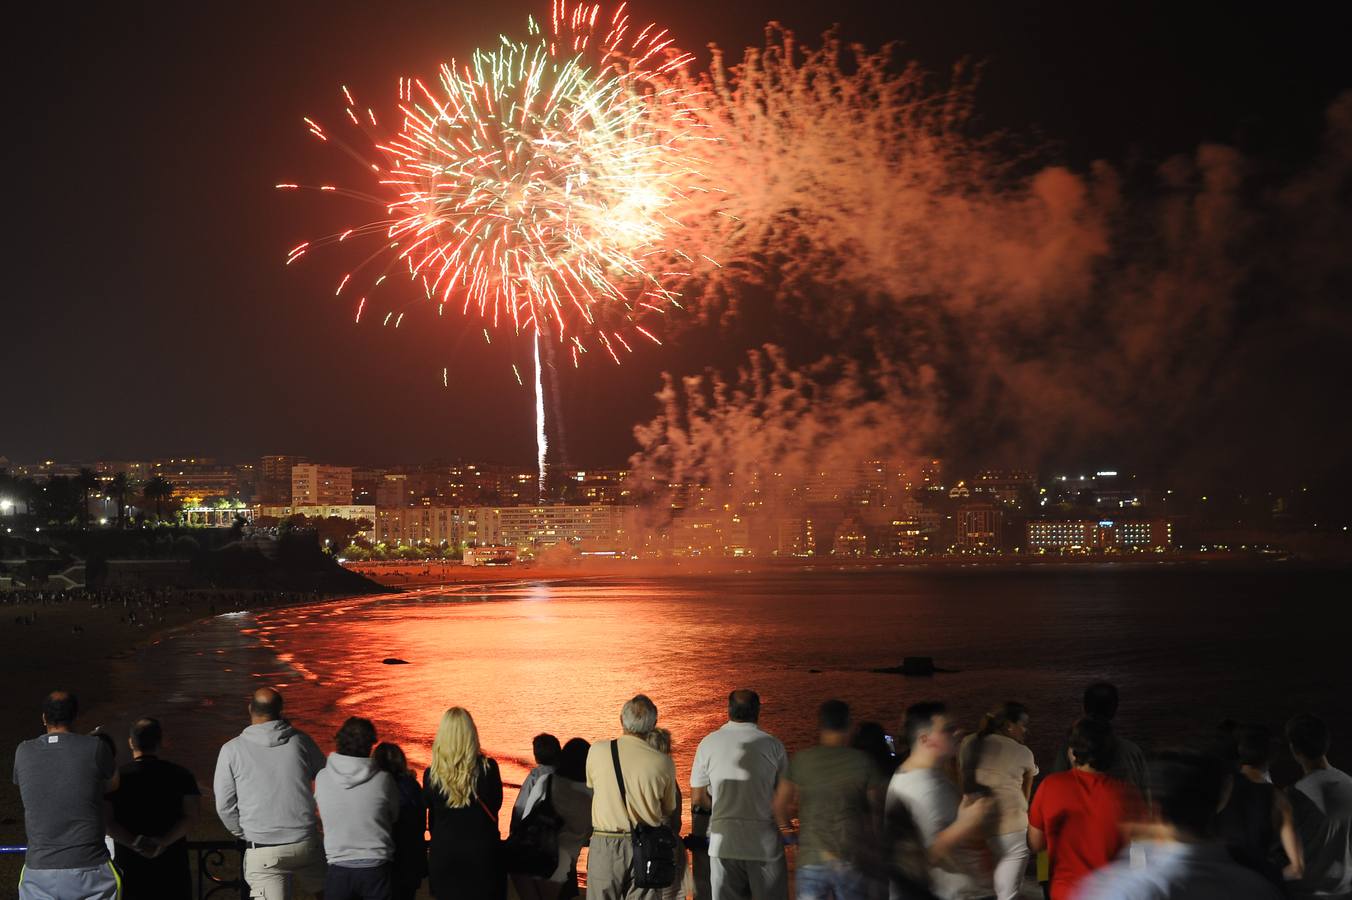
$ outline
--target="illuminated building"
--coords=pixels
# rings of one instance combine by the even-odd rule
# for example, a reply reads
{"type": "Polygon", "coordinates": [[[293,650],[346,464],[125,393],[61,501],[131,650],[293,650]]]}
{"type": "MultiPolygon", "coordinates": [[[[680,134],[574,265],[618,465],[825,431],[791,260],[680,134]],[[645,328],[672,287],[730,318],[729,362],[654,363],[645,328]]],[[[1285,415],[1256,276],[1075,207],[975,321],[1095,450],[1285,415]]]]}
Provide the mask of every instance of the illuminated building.
{"type": "Polygon", "coordinates": [[[881,545],[879,549],[882,555],[889,556],[912,555],[924,549],[927,542],[919,520],[911,518],[897,518],[890,521],[883,530],[881,545]]]}
{"type": "Polygon", "coordinates": [[[1071,520],[1041,520],[1029,521],[1026,526],[1027,549],[1034,552],[1061,551],[1133,550],[1164,550],[1174,546],[1173,525],[1168,519],[1134,520],[1085,519],[1071,520]]]}
{"type": "Polygon", "coordinates": [[[1037,479],[1035,474],[1022,471],[983,470],[967,483],[972,497],[1008,506],[1018,506],[1024,501],[1031,498],[1037,492],[1037,479]]]}
{"type": "Polygon", "coordinates": [[[386,473],[376,482],[374,502],[377,509],[390,510],[407,508],[410,504],[410,491],[408,474],[392,474],[386,473]]]}
{"type": "Polygon", "coordinates": [[[170,482],[173,487],[172,497],[191,505],[201,503],[208,498],[240,498],[240,473],[232,466],[219,465],[215,459],[206,457],[187,457],[183,458],[155,460],[151,463],[149,473],[151,477],[159,476],[170,482]]]}
{"type": "Polygon", "coordinates": [[[388,546],[423,545],[458,547],[479,541],[478,507],[419,507],[377,508],[374,513],[374,541],[388,546]]]}
{"type": "Polygon", "coordinates": [[[630,490],[628,485],[629,471],[621,469],[601,469],[599,470],[572,470],[564,473],[565,497],[589,504],[596,503],[614,504],[624,502],[630,495],[630,490]]]}
{"type": "Polygon", "coordinates": [[[291,471],[294,466],[307,464],[308,460],[304,457],[293,455],[266,455],[261,457],[256,469],[256,482],[255,501],[261,504],[285,505],[291,502],[291,471]]]}
{"type": "Polygon", "coordinates": [[[855,518],[851,516],[847,516],[836,529],[831,552],[832,556],[843,556],[862,557],[868,554],[868,536],[855,518]]]}
{"type": "Polygon", "coordinates": [[[236,519],[241,518],[248,524],[254,521],[255,509],[241,503],[234,503],[207,507],[186,507],[181,510],[186,525],[190,527],[229,528],[235,525],[236,519]]]}
{"type": "Polygon", "coordinates": [[[515,547],[524,550],[568,543],[584,553],[612,553],[627,552],[630,540],[628,521],[632,514],[629,508],[596,504],[582,506],[574,505],[481,507],[477,509],[477,538],[479,543],[515,547]]]}
{"type": "Polygon", "coordinates": [[[352,504],[352,469],[347,467],[307,464],[293,466],[291,472],[291,503],[292,507],[311,506],[347,506],[352,504]]]}
{"type": "Polygon", "coordinates": [[[1000,549],[1004,515],[1000,509],[988,504],[973,504],[962,507],[958,513],[957,545],[962,551],[994,551],[1000,549]]]}

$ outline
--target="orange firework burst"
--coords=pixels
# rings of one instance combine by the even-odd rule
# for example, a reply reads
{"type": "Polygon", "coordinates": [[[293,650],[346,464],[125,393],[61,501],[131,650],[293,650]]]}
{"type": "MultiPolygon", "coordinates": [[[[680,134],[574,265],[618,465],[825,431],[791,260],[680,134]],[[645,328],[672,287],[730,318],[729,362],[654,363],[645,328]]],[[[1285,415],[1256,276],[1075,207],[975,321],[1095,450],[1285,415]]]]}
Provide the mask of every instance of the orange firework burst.
{"type": "MultiPolygon", "coordinates": [[[[696,111],[700,92],[674,77],[692,58],[673,49],[670,36],[653,26],[633,28],[623,5],[604,18],[599,4],[574,5],[555,0],[547,34],[532,19],[525,41],[503,37],[497,47],[476,50],[467,62],[443,64],[432,87],[419,78],[400,78],[398,131],[381,136],[378,116],[343,87],[348,122],[371,140],[366,154],[356,154],[377,184],[375,192],[355,192],[319,184],[318,189],[374,201],[385,211],[379,219],[345,228],[335,236],[298,245],[287,258],[288,265],[321,244],[375,236],[381,246],[336,285],[339,296],[360,284],[357,321],[377,286],[392,272],[402,272],[418,286],[419,298],[499,326],[568,344],[573,358],[599,346],[617,363],[635,335],[657,341],[655,320],[681,304],[675,286],[690,258],[679,248],[683,202],[695,179],[689,150],[703,128],[696,111]],[[372,282],[362,270],[373,262],[379,270],[372,282]]],[[[318,122],[306,117],[307,129],[322,141],[338,140],[318,122]]]]}

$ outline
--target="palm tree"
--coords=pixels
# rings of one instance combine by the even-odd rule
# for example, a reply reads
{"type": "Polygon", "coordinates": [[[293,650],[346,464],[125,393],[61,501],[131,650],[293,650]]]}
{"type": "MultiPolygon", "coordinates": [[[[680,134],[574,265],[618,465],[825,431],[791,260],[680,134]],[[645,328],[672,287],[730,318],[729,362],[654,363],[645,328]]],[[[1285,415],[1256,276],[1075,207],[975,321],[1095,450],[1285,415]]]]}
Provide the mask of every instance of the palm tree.
{"type": "Polygon", "coordinates": [[[155,506],[155,512],[157,520],[162,518],[162,503],[172,497],[174,485],[160,475],[156,475],[143,487],[142,495],[149,502],[153,502],[155,506]]]}
{"type": "Polygon", "coordinates": [[[79,518],[82,528],[88,530],[90,517],[89,512],[89,504],[91,492],[99,485],[97,474],[93,470],[86,468],[81,468],[74,480],[74,484],[80,493],[81,502],[79,510],[79,518]]]}
{"type": "Polygon", "coordinates": [[[109,487],[109,492],[115,501],[117,506],[116,528],[120,530],[124,528],[125,524],[127,505],[127,497],[129,490],[128,478],[125,472],[118,472],[112,478],[109,487]]]}

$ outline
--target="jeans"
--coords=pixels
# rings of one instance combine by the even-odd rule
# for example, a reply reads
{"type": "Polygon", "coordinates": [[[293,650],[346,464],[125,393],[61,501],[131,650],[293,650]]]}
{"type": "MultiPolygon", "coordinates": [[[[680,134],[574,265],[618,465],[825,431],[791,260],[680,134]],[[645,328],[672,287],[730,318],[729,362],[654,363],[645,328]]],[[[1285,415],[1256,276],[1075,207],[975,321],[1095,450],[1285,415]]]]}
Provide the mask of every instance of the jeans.
{"type": "Polygon", "coordinates": [[[330,864],[327,869],[324,890],[325,900],[392,900],[391,867],[388,862],[374,867],[351,868],[340,865],[330,864]]]}
{"type": "Polygon", "coordinates": [[[833,861],[823,863],[796,867],[796,900],[868,900],[870,895],[868,879],[856,868],[846,862],[833,861]]]}

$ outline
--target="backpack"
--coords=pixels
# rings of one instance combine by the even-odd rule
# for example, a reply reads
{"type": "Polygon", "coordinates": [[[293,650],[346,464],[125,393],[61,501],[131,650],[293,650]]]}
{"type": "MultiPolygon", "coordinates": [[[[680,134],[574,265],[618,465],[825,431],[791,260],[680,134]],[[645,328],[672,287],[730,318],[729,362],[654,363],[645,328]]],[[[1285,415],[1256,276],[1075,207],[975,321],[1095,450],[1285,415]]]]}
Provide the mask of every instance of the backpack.
{"type": "Polygon", "coordinates": [[[543,794],[504,842],[504,852],[507,872],[538,878],[547,879],[555,872],[559,864],[559,835],[564,822],[554,808],[550,798],[553,775],[548,775],[543,790],[543,794]]]}

